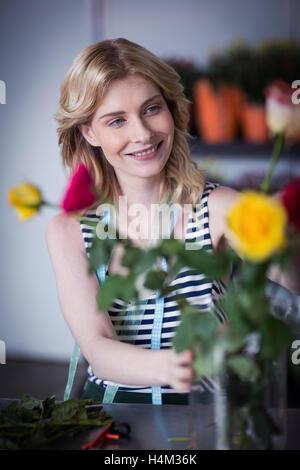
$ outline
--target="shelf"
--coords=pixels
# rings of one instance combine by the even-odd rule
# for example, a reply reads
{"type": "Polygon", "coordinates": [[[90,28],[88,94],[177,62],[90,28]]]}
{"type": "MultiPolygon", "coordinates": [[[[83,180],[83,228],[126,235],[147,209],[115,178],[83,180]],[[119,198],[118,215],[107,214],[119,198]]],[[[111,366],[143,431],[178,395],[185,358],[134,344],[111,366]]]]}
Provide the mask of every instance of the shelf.
{"type": "MultiPolygon", "coordinates": [[[[192,155],[199,156],[206,156],[210,154],[225,155],[229,157],[236,157],[249,156],[258,158],[263,156],[270,157],[273,149],[273,143],[253,144],[240,139],[232,142],[211,144],[203,141],[199,138],[194,139],[189,141],[189,145],[192,155]]],[[[300,159],[300,142],[299,142],[288,149],[286,148],[282,150],[281,155],[283,157],[296,159],[300,159]]]]}

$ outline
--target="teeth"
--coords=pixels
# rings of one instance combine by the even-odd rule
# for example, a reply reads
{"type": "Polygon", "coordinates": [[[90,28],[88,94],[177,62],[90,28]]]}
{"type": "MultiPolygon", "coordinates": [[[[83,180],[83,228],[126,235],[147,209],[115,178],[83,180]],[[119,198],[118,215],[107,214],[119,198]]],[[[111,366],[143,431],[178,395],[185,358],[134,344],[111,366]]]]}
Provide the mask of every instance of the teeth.
{"type": "Polygon", "coordinates": [[[157,146],[156,144],[156,146],[152,148],[145,152],[139,153],[133,153],[134,156],[141,156],[146,155],[152,153],[156,150],[157,146]]]}

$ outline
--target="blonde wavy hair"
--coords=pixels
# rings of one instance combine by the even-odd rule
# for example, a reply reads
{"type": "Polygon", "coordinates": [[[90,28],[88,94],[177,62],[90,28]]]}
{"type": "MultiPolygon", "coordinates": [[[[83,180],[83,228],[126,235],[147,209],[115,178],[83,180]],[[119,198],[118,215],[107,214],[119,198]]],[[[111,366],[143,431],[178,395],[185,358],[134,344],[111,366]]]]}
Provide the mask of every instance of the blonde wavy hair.
{"type": "Polygon", "coordinates": [[[174,137],[172,150],[164,169],[164,179],[160,196],[160,203],[166,202],[170,197],[173,203],[184,204],[194,204],[198,203],[204,189],[204,176],[196,164],[191,158],[187,138],[192,138],[188,131],[188,125],[190,116],[189,109],[190,100],[185,97],[184,88],[180,81],[180,77],[174,69],[161,59],[143,47],[124,38],[118,38],[99,42],[91,45],[82,50],[75,58],[61,85],[59,106],[54,116],[59,125],[57,131],[64,169],[68,167],[72,170],[80,163],[85,164],[99,189],[99,202],[110,199],[116,205],[121,191],[113,166],[107,160],[100,147],[94,147],[90,145],[81,133],[80,126],[91,122],[93,115],[100,105],[111,83],[138,73],[151,80],[158,87],[166,102],[174,120],[174,137]]]}

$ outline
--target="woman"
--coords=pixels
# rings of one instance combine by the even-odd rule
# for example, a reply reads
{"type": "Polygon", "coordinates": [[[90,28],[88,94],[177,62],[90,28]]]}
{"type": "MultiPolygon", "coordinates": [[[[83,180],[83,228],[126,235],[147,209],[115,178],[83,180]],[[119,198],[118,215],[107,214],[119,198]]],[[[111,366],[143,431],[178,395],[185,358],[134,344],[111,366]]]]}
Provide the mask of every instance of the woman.
{"type": "MultiPolygon", "coordinates": [[[[59,125],[58,131],[64,165],[72,169],[81,161],[91,172],[103,198],[112,199],[117,206],[119,196],[125,197],[125,204],[120,211],[119,230],[138,246],[149,246],[151,229],[155,223],[152,206],[170,200],[180,206],[192,204],[192,212],[181,211],[175,224],[174,236],[183,241],[194,241],[213,250],[225,233],[225,212],[238,193],[232,189],[205,182],[202,174],[190,157],[187,141],[189,116],[188,105],[178,74],[163,61],[144,48],[123,38],[95,43],[83,50],[75,59],[62,84],[60,103],[55,117],[59,125]],[[131,221],[130,210],[137,202],[145,208],[141,228],[142,237],[132,236],[127,229],[131,221]]],[[[117,299],[113,309],[99,315],[96,300],[99,284],[96,275],[88,275],[86,251],[92,245],[88,226],[60,213],[52,219],[47,228],[47,243],[56,277],[60,305],[65,319],[83,354],[89,363],[88,376],[83,397],[103,398],[108,385],[118,384],[114,402],[152,403],[154,388],[160,391],[163,403],[187,403],[194,374],[192,366],[193,356],[191,349],[178,354],[171,348],[171,339],[180,320],[180,312],[170,296],[165,299],[163,324],[161,332],[160,349],[152,350],[150,346],[155,306],[155,294],[149,296],[144,319],[135,345],[126,343],[126,331],[121,328],[116,333],[114,326],[125,305],[117,299]]],[[[202,275],[182,270],[173,282],[192,304],[207,307],[224,291],[224,283],[210,282],[202,275]]],[[[117,246],[109,266],[109,272],[122,274],[125,269],[121,266],[122,248],[117,246]]],[[[208,377],[202,381],[204,395],[211,392],[215,385],[208,377]]],[[[95,220],[95,207],[85,214],[95,220]]],[[[220,313],[220,324],[225,320],[220,313]]]]}

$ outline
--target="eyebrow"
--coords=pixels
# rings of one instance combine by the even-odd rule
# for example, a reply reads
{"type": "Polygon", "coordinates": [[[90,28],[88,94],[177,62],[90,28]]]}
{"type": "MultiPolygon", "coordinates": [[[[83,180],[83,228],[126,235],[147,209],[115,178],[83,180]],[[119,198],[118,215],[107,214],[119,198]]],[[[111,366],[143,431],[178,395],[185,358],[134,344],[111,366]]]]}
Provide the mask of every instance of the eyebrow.
{"type": "MultiPolygon", "coordinates": [[[[126,114],[126,112],[124,111],[116,111],[114,112],[108,113],[101,116],[97,119],[101,119],[108,116],[114,116],[122,114],[126,114]]],[[[142,103],[141,107],[145,106],[148,103],[157,98],[162,98],[162,96],[160,93],[149,98],[144,102],[142,103]]]]}

